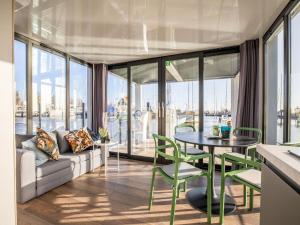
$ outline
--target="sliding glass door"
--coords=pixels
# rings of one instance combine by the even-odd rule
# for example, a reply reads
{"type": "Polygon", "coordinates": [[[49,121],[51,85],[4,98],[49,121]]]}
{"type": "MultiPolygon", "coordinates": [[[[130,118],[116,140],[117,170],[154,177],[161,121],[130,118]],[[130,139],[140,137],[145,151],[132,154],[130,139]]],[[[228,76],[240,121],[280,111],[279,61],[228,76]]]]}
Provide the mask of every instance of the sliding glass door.
{"type": "Polygon", "coordinates": [[[156,58],[124,63],[116,65],[109,66],[108,78],[107,107],[108,128],[112,140],[119,142],[121,151],[131,158],[145,160],[152,160],[155,155],[154,143],[152,135],[154,133],[164,135],[170,138],[174,137],[176,126],[185,123],[193,125],[197,131],[202,131],[206,122],[204,118],[204,105],[207,104],[210,109],[212,108],[219,113],[225,112],[223,120],[231,116],[232,107],[236,107],[236,104],[231,104],[231,99],[236,99],[231,90],[237,91],[238,81],[237,77],[239,69],[239,56],[238,49],[231,49],[224,53],[214,52],[207,56],[202,52],[156,58]],[[214,93],[215,95],[204,93],[205,89],[204,85],[206,79],[211,80],[219,87],[220,91],[214,93]],[[223,104],[217,104],[214,108],[213,101],[204,101],[208,99],[215,99],[219,98],[223,104]]]}
{"type": "Polygon", "coordinates": [[[158,133],[159,112],[158,109],[159,102],[159,98],[158,71],[158,62],[155,63],[143,64],[130,67],[131,77],[131,122],[131,155],[136,156],[150,157],[154,157],[154,142],[152,136],[153,133],[158,133]]]}
{"type": "Polygon", "coordinates": [[[107,112],[106,121],[109,132],[110,138],[113,142],[119,143],[119,149],[121,153],[128,154],[128,87],[128,79],[127,68],[120,68],[116,69],[108,71],[107,87],[107,112]]]}
{"type": "Polygon", "coordinates": [[[166,136],[170,137],[174,136],[176,126],[185,123],[192,125],[198,130],[199,126],[199,58],[198,57],[194,58],[183,59],[167,61],[165,63],[165,106],[162,107],[165,108],[165,127],[166,127],[165,131],[166,136]]]}

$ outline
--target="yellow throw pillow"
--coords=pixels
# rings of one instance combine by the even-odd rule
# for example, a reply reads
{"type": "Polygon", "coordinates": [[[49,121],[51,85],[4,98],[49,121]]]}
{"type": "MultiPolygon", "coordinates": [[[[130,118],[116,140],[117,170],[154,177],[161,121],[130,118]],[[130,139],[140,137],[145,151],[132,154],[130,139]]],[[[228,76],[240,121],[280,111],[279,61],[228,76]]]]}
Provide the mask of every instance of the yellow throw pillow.
{"type": "Polygon", "coordinates": [[[82,128],[77,131],[73,131],[66,135],[65,137],[72,149],[73,153],[79,153],[83,151],[89,147],[93,145],[93,141],[87,130],[86,130],[82,128]]]}
{"type": "Polygon", "coordinates": [[[51,159],[56,160],[58,160],[59,156],[59,150],[56,142],[47,132],[40,128],[37,128],[36,143],[36,147],[51,157],[51,159]]]}

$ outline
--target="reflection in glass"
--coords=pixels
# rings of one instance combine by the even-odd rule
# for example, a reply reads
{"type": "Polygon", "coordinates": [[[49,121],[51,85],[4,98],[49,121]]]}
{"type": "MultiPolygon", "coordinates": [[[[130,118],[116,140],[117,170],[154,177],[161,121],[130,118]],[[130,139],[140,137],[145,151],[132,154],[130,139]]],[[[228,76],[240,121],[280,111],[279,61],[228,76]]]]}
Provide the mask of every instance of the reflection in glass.
{"type": "Polygon", "coordinates": [[[213,125],[218,125],[225,124],[229,121],[231,121],[232,125],[235,126],[235,122],[237,105],[237,98],[239,82],[239,53],[235,53],[231,54],[226,54],[207,57],[204,58],[204,131],[207,133],[211,133],[211,129],[213,125]]]}
{"type": "Polygon", "coordinates": [[[66,73],[66,69],[65,67],[66,63],[65,58],[48,52],[38,48],[33,47],[32,54],[32,70],[33,74],[32,79],[32,91],[33,131],[35,132],[36,127],[40,127],[48,131],[51,131],[57,129],[65,129],[65,125],[66,91],[66,79],[65,81],[66,73]]]}
{"type": "Polygon", "coordinates": [[[283,111],[284,103],[284,66],[284,58],[283,51],[284,47],[283,32],[283,25],[281,25],[268,40],[266,43],[266,48],[265,61],[266,65],[265,69],[266,77],[266,143],[271,144],[282,143],[283,139],[283,125],[284,109],[283,111]],[[274,96],[278,96],[275,99],[274,96]]]}
{"type": "Polygon", "coordinates": [[[291,21],[291,80],[290,85],[291,83],[291,87],[290,94],[291,92],[290,101],[291,106],[290,111],[291,112],[290,119],[291,119],[290,124],[290,142],[299,142],[300,140],[300,91],[299,87],[300,81],[300,66],[299,62],[300,52],[300,46],[299,42],[300,38],[300,5],[292,12],[291,21]]]}
{"type": "Polygon", "coordinates": [[[120,69],[116,69],[108,71],[107,90],[107,116],[106,121],[109,132],[110,138],[113,142],[119,142],[119,148],[120,152],[127,153],[127,136],[128,128],[127,124],[128,108],[127,79],[127,68],[120,69]]]}
{"type": "Polygon", "coordinates": [[[91,75],[87,66],[71,61],[70,64],[70,129],[72,130],[77,129],[88,126],[88,114],[90,103],[91,97],[90,99],[89,93],[91,85],[91,75]]]}
{"type": "Polygon", "coordinates": [[[165,63],[166,79],[166,135],[170,137],[174,135],[175,130],[175,126],[183,123],[187,123],[193,125],[197,130],[199,126],[199,58],[190,58],[192,59],[187,59],[168,61],[165,63]]]}
{"type": "Polygon", "coordinates": [[[16,106],[15,111],[15,132],[18,134],[25,134],[26,132],[26,119],[27,115],[26,86],[26,68],[27,70],[26,61],[26,49],[27,47],[25,43],[15,40],[14,43],[14,55],[15,69],[14,67],[15,72],[16,92],[16,98],[15,102],[16,106]]]}
{"type": "Polygon", "coordinates": [[[217,125],[226,124],[234,118],[231,113],[232,109],[231,92],[231,79],[227,78],[228,79],[222,79],[204,80],[204,132],[211,133],[212,127],[213,125],[217,125]]]}
{"type": "Polygon", "coordinates": [[[149,157],[154,157],[154,145],[152,137],[152,134],[158,132],[158,65],[157,63],[153,63],[149,64],[145,64],[131,67],[131,76],[132,80],[131,87],[131,136],[132,154],[137,155],[149,157]]]}

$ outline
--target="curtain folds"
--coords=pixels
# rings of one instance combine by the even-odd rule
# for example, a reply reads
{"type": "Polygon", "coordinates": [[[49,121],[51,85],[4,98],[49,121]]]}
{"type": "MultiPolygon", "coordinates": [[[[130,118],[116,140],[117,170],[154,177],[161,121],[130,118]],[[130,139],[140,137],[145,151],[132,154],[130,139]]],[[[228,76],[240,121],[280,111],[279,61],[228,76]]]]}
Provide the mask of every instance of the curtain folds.
{"type": "Polygon", "coordinates": [[[103,127],[104,123],[104,113],[106,112],[107,94],[107,65],[103,64],[95,64],[94,67],[94,74],[93,95],[93,114],[92,127],[93,131],[98,133],[98,129],[99,127],[103,127]]]}
{"type": "Polygon", "coordinates": [[[259,128],[259,40],[257,39],[255,40],[249,40],[243,43],[240,47],[240,70],[239,91],[237,108],[236,127],[246,127],[259,128]]]}

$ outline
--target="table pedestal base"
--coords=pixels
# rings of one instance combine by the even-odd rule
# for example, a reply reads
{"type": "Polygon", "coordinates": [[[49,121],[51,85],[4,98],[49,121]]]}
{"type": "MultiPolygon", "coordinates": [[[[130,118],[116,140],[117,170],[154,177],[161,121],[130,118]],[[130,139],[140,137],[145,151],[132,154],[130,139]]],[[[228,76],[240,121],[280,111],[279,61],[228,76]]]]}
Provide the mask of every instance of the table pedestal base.
{"type": "MultiPolygon", "coordinates": [[[[193,208],[206,212],[207,212],[207,198],[206,191],[201,188],[196,188],[187,192],[186,197],[193,208]]],[[[232,212],[235,210],[236,206],[232,197],[225,195],[225,202],[224,213],[227,214],[232,212]]],[[[212,214],[217,215],[219,215],[220,211],[220,196],[218,195],[214,195],[212,201],[212,214]]]]}

